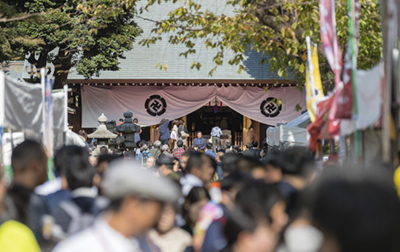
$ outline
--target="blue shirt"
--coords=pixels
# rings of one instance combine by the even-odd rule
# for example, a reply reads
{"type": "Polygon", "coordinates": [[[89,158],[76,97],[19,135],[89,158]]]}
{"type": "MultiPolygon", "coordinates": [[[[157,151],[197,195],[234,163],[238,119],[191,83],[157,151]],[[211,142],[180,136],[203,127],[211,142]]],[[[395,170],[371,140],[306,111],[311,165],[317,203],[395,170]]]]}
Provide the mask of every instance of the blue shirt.
{"type": "Polygon", "coordinates": [[[195,147],[197,145],[199,145],[199,149],[201,149],[202,150],[206,148],[206,139],[202,138],[198,139],[200,138],[195,138],[193,141],[193,142],[192,146],[195,147]]]}
{"type": "Polygon", "coordinates": [[[48,195],[44,196],[44,199],[50,211],[52,210],[62,201],[70,200],[71,198],[71,194],[69,190],[62,189],[48,195]]]}
{"type": "Polygon", "coordinates": [[[202,247],[202,252],[217,252],[222,250],[227,244],[227,240],[224,234],[224,228],[227,217],[227,214],[223,207],[224,212],[224,216],[217,220],[211,223],[205,234],[204,241],[202,247]]]}
{"type": "Polygon", "coordinates": [[[211,132],[210,135],[214,137],[220,137],[222,134],[222,132],[220,128],[216,126],[217,127],[213,127],[211,132]]]}
{"type": "Polygon", "coordinates": [[[149,156],[150,157],[153,155],[148,151],[144,151],[143,153],[139,153],[137,156],[137,160],[136,158],[137,162],[139,162],[140,164],[142,156],[145,157],[147,156],[146,160],[149,156]]]}
{"type": "Polygon", "coordinates": [[[215,159],[216,155],[212,150],[207,150],[206,149],[205,154],[208,155],[214,159],[215,159]]]}
{"type": "Polygon", "coordinates": [[[169,125],[170,120],[169,122],[168,118],[165,123],[159,126],[160,140],[166,140],[170,139],[170,132],[168,127],[169,125]]]}

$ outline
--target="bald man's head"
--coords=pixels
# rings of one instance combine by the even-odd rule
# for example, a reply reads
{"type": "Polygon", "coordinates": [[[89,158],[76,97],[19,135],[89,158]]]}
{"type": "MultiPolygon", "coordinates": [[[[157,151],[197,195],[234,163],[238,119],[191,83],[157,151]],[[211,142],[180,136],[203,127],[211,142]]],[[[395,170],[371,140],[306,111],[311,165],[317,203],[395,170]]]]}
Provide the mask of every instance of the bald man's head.
{"type": "Polygon", "coordinates": [[[154,166],[155,166],[156,162],[155,158],[153,157],[148,157],[146,161],[146,168],[148,168],[148,169],[154,166]]]}

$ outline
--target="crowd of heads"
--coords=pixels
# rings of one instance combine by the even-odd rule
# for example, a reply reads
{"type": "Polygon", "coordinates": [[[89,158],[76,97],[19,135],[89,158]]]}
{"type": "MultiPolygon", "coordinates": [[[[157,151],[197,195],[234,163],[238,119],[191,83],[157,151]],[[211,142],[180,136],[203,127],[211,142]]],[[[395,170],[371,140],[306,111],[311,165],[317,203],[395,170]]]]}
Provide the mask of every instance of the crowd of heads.
{"type": "MultiPolygon", "coordinates": [[[[65,146],[56,151],[54,158],[54,176],[52,182],[47,182],[48,156],[43,146],[35,141],[27,140],[14,148],[11,159],[12,184],[0,186],[0,226],[12,220],[17,221],[29,227],[42,251],[72,251],[79,246],[83,247],[81,251],[107,251],[102,243],[91,240],[94,232],[108,226],[125,237],[137,240],[141,249],[131,251],[220,251],[233,252],[262,251],[353,252],[400,251],[400,203],[393,179],[393,170],[383,165],[365,166],[343,165],[319,167],[312,153],[301,147],[293,147],[283,151],[270,149],[263,143],[259,151],[257,140],[247,144],[244,151],[230,143],[218,147],[213,155],[207,152],[214,152],[212,143],[206,143],[206,151],[187,148],[180,139],[175,149],[158,141],[151,143],[140,141],[134,151],[119,145],[119,152],[110,152],[107,148],[97,157],[91,156],[85,147],[65,146]],[[51,192],[41,193],[39,189],[46,184],[59,182],[59,187],[51,192]]],[[[108,251],[126,251],[121,248],[112,248],[108,251]]],[[[201,132],[196,135],[202,137],[201,132]]]]}

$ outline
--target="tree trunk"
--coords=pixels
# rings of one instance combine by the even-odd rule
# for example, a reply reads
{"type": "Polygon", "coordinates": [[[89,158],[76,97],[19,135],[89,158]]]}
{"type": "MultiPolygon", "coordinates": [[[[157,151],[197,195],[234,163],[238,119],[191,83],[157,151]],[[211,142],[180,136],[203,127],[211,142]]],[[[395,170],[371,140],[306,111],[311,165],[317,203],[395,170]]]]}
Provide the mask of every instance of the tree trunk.
{"type": "MultiPolygon", "coordinates": [[[[72,53],[66,56],[65,56],[64,52],[66,51],[59,50],[58,55],[54,62],[55,69],[54,76],[55,78],[54,89],[62,89],[64,84],[66,84],[67,78],[68,80],[68,75],[72,65],[71,63],[72,53]]],[[[63,46],[60,47],[63,48],[63,46]]]]}

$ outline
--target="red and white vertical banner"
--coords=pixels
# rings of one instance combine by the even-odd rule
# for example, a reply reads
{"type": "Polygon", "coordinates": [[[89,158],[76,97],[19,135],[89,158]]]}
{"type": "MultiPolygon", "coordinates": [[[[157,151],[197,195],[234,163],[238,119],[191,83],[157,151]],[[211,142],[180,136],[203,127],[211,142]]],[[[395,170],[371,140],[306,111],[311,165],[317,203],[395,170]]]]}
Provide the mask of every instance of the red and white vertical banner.
{"type": "Polygon", "coordinates": [[[348,44],[348,48],[345,59],[343,74],[343,83],[337,87],[336,96],[336,101],[333,105],[332,113],[330,115],[331,118],[352,119],[353,115],[353,89],[352,85],[353,79],[352,72],[357,70],[358,47],[359,35],[359,26],[360,8],[360,4],[359,0],[349,0],[349,13],[348,13],[350,20],[350,36],[348,44]]]}
{"type": "MultiPolygon", "coordinates": [[[[320,29],[322,45],[324,52],[326,58],[335,76],[335,85],[337,88],[340,84],[341,80],[340,76],[342,67],[342,53],[339,42],[337,36],[336,27],[335,4],[334,0],[320,0],[319,10],[320,12],[320,29]]],[[[329,127],[329,131],[332,137],[337,138],[340,132],[340,121],[336,120],[332,120],[332,117],[330,116],[329,127]]],[[[336,97],[333,97],[333,103],[336,103],[336,97]]],[[[334,113],[336,112],[332,111],[331,110],[330,115],[334,113]]]]}
{"type": "Polygon", "coordinates": [[[335,4],[334,0],[320,0],[319,10],[320,12],[320,29],[323,51],[324,49],[325,56],[329,64],[335,75],[335,86],[338,86],[340,79],[340,75],[342,67],[342,53],[337,36],[336,29],[335,4]]]}

